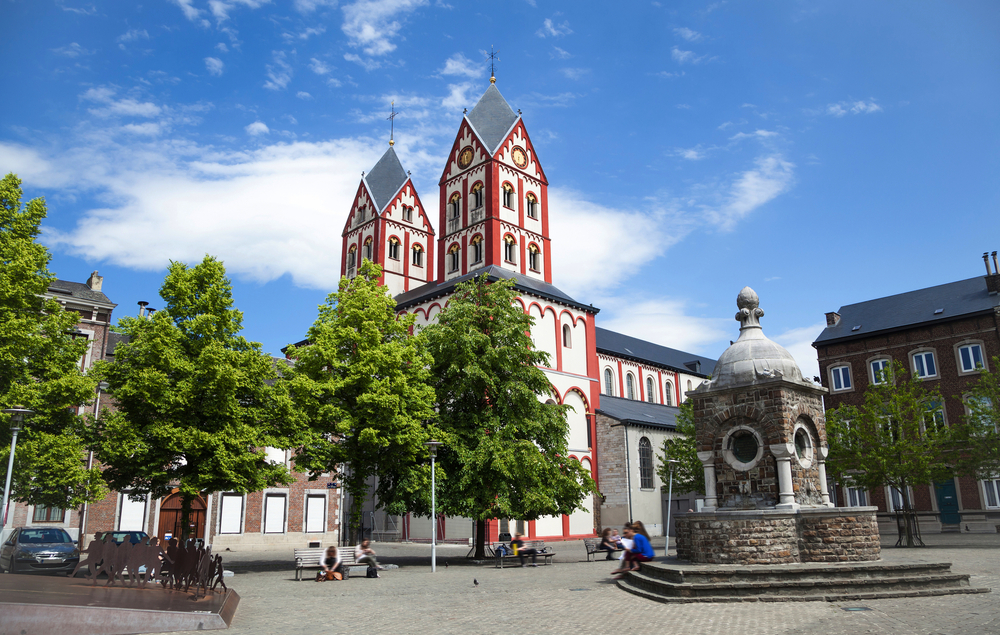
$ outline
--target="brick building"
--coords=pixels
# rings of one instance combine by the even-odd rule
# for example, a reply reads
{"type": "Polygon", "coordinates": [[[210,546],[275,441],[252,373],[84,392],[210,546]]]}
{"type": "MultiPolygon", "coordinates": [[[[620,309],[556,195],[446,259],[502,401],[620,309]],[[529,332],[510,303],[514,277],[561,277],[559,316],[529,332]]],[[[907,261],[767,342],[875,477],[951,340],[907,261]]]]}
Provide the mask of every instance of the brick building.
{"type": "MultiPolygon", "coordinates": [[[[813,344],[817,351],[822,383],[830,390],[825,406],[830,410],[843,404],[862,405],[866,388],[878,378],[880,370],[896,360],[941,393],[944,399],[943,416],[948,426],[960,423],[966,414],[964,398],[971,384],[977,381],[979,363],[991,371],[992,358],[1000,355],[1000,275],[996,268],[996,252],[993,252],[993,270],[986,255],[986,275],[844,306],[835,312],[826,313],[827,326],[813,344]]],[[[991,531],[1000,517],[1000,479],[980,481],[956,477],[948,481],[911,488],[911,500],[924,532],[953,531],[991,531]]],[[[886,488],[867,492],[839,486],[833,492],[839,505],[875,505],[880,509],[882,522],[888,521],[888,513],[901,508],[901,493],[886,488]]]]}

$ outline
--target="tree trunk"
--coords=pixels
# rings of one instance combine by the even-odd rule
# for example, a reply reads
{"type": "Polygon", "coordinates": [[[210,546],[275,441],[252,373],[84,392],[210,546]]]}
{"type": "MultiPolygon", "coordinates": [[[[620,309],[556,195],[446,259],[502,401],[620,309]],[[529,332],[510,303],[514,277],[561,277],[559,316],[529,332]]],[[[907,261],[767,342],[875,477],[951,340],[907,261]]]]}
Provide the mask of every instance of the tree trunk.
{"type": "Polygon", "coordinates": [[[485,553],[486,529],[487,524],[485,520],[476,520],[476,538],[474,559],[479,560],[484,560],[486,556],[485,553]]]}
{"type": "Polygon", "coordinates": [[[181,546],[185,545],[190,533],[190,521],[191,505],[193,497],[187,494],[183,494],[182,497],[181,524],[181,533],[180,542],[181,546]]]}
{"type": "Polygon", "coordinates": [[[903,501],[904,513],[904,522],[906,538],[906,547],[915,547],[911,523],[911,517],[912,513],[910,500],[908,491],[908,487],[904,484],[900,490],[903,501]]]}

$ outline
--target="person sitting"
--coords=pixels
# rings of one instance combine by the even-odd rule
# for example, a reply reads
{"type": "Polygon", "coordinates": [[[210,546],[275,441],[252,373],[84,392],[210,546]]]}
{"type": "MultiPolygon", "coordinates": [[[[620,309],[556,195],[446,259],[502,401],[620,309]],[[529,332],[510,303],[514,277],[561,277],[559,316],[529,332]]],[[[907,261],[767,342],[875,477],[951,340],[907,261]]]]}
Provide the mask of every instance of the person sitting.
{"type": "Polygon", "coordinates": [[[613,575],[617,578],[626,572],[631,571],[639,571],[641,562],[648,562],[652,560],[655,554],[649,540],[643,535],[637,532],[632,525],[626,525],[624,532],[625,539],[629,539],[633,541],[633,545],[625,552],[623,567],[613,572],[613,575]]]}
{"type": "MultiPolygon", "coordinates": [[[[355,547],[355,561],[358,565],[368,563],[369,569],[382,570],[382,567],[378,564],[375,551],[370,548],[370,540],[364,539],[355,547]]],[[[372,577],[381,577],[377,573],[372,577]]]]}
{"type": "Polygon", "coordinates": [[[611,528],[605,528],[602,533],[602,537],[601,542],[598,548],[607,552],[606,560],[613,560],[612,554],[619,549],[618,543],[614,541],[611,528]]]}
{"type": "Polygon", "coordinates": [[[532,559],[531,567],[537,567],[537,550],[532,548],[525,548],[524,545],[523,534],[519,533],[515,533],[515,537],[511,542],[511,548],[514,554],[519,557],[521,568],[526,566],[525,560],[526,556],[530,555],[532,559]]]}
{"type": "Polygon", "coordinates": [[[326,550],[325,554],[320,563],[321,570],[317,575],[317,581],[326,580],[338,580],[342,579],[343,570],[342,569],[342,562],[336,545],[331,545],[326,550]]]}

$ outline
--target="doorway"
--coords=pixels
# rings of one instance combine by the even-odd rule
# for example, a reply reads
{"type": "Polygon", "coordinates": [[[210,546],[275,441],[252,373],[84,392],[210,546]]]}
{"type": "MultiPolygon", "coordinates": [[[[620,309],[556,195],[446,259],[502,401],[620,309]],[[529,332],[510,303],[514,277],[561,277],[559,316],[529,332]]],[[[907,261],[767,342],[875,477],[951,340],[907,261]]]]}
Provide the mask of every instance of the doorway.
{"type": "MultiPolygon", "coordinates": [[[[159,518],[158,535],[162,542],[169,540],[168,536],[180,538],[182,531],[182,496],[177,492],[167,497],[161,505],[159,518]]],[[[203,497],[197,496],[191,502],[191,508],[189,516],[189,528],[188,535],[192,538],[203,538],[204,534],[207,505],[203,497]]]]}
{"type": "Polygon", "coordinates": [[[957,496],[954,480],[935,483],[941,525],[959,525],[961,521],[957,496]]]}

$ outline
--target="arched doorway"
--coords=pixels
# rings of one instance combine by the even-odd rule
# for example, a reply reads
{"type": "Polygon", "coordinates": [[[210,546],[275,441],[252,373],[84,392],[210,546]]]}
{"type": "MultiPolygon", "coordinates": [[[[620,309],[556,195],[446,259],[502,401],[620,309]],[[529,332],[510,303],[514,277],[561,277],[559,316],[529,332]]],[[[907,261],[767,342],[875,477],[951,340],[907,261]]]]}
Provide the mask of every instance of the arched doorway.
{"type": "MultiPolygon", "coordinates": [[[[182,530],[182,506],[183,500],[181,494],[175,492],[166,498],[161,505],[159,518],[158,535],[162,542],[171,537],[181,538],[182,530]]],[[[189,515],[189,529],[188,533],[190,538],[203,538],[204,534],[207,504],[203,497],[197,496],[191,502],[191,509],[189,515]]]]}

